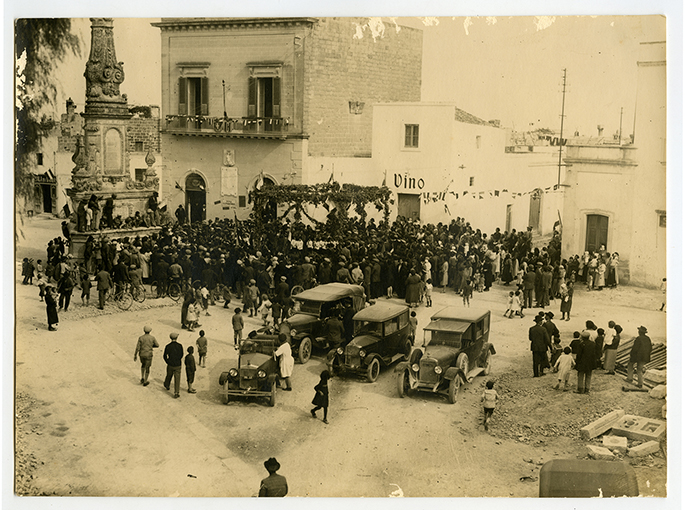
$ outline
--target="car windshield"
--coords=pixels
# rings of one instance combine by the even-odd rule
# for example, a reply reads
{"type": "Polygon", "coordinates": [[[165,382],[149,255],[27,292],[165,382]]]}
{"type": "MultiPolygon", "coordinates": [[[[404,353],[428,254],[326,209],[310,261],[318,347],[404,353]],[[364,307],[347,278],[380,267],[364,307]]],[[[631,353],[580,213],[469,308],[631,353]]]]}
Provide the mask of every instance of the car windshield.
{"type": "Polygon", "coordinates": [[[461,334],[447,331],[442,331],[424,330],[424,345],[446,345],[459,348],[461,345],[461,334]]]}
{"type": "Polygon", "coordinates": [[[355,321],[355,333],[359,335],[360,334],[370,334],[380,336],[382,336],[382,323],[377,322],[359,321],[355,321]]]}
{"type": "Polygon", "coordinates": [[[320,315],[321,307],[321,302],[311,301],[301,301],[299,307],[299,311],[302,313],[312,314],[318,316],[320,315]]]}

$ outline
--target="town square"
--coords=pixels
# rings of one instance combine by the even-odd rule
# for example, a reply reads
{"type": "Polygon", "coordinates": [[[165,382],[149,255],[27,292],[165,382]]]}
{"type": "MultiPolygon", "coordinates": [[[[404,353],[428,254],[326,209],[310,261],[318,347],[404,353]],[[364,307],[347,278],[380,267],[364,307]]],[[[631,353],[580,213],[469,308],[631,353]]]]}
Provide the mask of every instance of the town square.
{"type": "Polygon", "coordinates": [[[668,484],[674,447],[667,442],[667,312],[666,18],[658,15],[631,16],[486,18],[240,17],[16,19],[18,68],[15,180],[14,496],[92,497],[511,498],[671,497],[681,491],[668,484]],[[149,68],[138,73],[136,49],[151,56],[149,68]],[[55,79],[54,94],[41,97],[36,90],[55,79]],[[516,40],[501,56],[491,50],[516,40]]]}

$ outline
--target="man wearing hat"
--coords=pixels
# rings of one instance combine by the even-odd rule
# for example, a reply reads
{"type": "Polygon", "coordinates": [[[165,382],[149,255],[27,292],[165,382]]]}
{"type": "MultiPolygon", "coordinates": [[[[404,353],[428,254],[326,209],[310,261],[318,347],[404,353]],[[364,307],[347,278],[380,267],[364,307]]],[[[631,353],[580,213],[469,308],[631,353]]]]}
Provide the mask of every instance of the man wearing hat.
{"type": "Polygon", "coordinates": [[[529,339],[531,343],[531,349],[533,356],[533,367],[534,377],[539,377],[544,375],[544,367],[548,365],[546,352],[550,343],[550,338],[548,332],[542,325],[543,318],[539,315],[534,317],[535,325],[529,329],[529,339]]]}
{"type": "Polygon", "coordinates": [[[261,481],[259,492],[259,497],[283,497],[287,495],[288,491],[287,481],[285,477],[277,474],[277,472],[280,468],[280,465],[276,459],[272,457],[263,463],[269,474],[269,476],[261,481]]]}
{"type": "Polygon", "coordinates": [[[166,345],[163,357],[167,365],[167,374],[164,383],[164,387],[168,390],[170,390],[170,383],[173,376],[174,379],[174,398],[180,398],[180,385],[181,369],[184,352],[183,346],[177,342],[178,334],[179,333],[173,332],[170,335],[171,342],[166,345]]]}
{"type": "Polygon", "coordinates": [[[638,329],[638,335],[635,339],[633,346],[631,350],[627,370],[627,375],[626,382],[632,384],[633,380],[634,364],[637,364],[637,374],[638,388],[641,388],[643,384],[643,373],[645,364],[650,362],[651,357],[652,343],[650,338],[646,334],[648,329],[641,325],[638,329]]]}
{"type": "Polygon", "coordinates": [[[141,366],[141,377],[140,381],[145,387],[149,384],[148,380],[153,354],[153,349],[159,347],[159,345],[154,336],[150,335],[151,327],[146,325],[144,328],[144,335],[140,336],[138,340],[134,355],[134,362],[136,361],[138,356],[140,356],[141,366]]]}
{"type": "Polygon", "coordinates": [[[581,331],[581,339],[576,358],[576,369],[578,373],[578,384],[575,393],[582,394],[588,394],[591,382],[592,371],[596,368],[596,345],[588,330],[581,331]]]}

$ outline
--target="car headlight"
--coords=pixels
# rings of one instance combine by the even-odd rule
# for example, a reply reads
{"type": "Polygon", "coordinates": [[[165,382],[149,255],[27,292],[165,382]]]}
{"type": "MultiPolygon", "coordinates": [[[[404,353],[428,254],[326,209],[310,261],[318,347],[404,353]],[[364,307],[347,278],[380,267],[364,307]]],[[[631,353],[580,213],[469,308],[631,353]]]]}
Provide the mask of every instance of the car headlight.
{"type": "Polygon", "coordinates": [[[234,378],[238,376],[238,372],[237,369],[233,368],[229,370],[229,375],[234,378]]]}
{"type": "Polygon", "coordinates": [[[366,356],[366,352],[364,350],[360,350],[359,353],[360,358],[364,358],[366,356]]]}
{"type": "Polygon", "coordinates": [[[338,347],[336,351],[338,353],[336,354],[342,355],[344,351],[343,350],[341,347],[338,347]]]}
{"type": "Polygon", "coordinates": [[[439,375],[440,374],[444,371],[442,369],[439,365],[434,368],[435,373],[439,375]]]}
{"type": "Polygon", "coordinates": [[[295,337],[297,333],[298,332],[294,329],[291,329],[290,333],[291,337],[295,337]]]}
{"type": "Polygon", "coordinates": [[[419,365],[416,363],[414,363],[411,367],[414,372],[419,372],[419,365]]]}
{"type": "Polygon", "coordinates": [[[265,378],[266,376],[266,375],[265,371],[261,370],[259,370],[257,374],[258,376],[258,378],[265,378]]]}

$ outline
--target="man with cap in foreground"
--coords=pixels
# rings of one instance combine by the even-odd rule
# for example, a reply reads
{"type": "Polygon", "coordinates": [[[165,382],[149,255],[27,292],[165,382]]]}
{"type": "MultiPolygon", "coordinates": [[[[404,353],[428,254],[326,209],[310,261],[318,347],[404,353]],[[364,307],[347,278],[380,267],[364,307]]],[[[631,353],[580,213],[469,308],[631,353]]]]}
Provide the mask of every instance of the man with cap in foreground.
{"type": "Polygon", "coordinates": [[[184,352],[183,346],[177,342],[178,334],[179,333],[173,332],[170,335],[171,342],[166,345],[163,357],[167,365],[167,374],[164,382],[164,386],[168,391],[170,387],[171,378],[174,377],[174,398],[180,398],[180,387],[181,369],[184,352]]]}
{"type": "Polygon", "coordinates": [[[263,463],[269,474],[269,476],[261,481],[259,492],[259,497],[283,497],[287,495],[288,491],[287,481],[285,477],[275,473],[280,469],[280,465],[276,459],[272,457],[263,463]]]}
{"type": "Polygon", "coordinates": [[[141,366],[141,377],[140,381],[145,387],[149,384],[148,380],[153,354],[153,349],[159,347],[159,345],[154,336],[150,335],[151,327],[145,325],[144,330],[144,335],[140,336],[138,340],[134,355],[134,362],[136,361],[138,356],[140,356],[141,366]]]}
{"type": "Polygon", "coordinates": [[[647,330],[643,325],[638,328],[638,337],[636,337],[632,348],[631,349],[630,356],[627,368],[627,375],[626,382],[632,384],[633,380],[634,364],[637,364],[637,374],[638,388],[641,388],[643,384],[643,373],[645,364],[650,362],[651,357],[652,343],[650,337],[646,336],[647,330]]]}
{"type": "Polygon", "coordinates": [[[542,325],[543,317],[537,314],[534,318],[535,325],[529,329],[529,339],[531,343],[531,349],[533,356],[533,365],[534,377],[538,377],[544,375],[544,367],[548,365],[548,362],[546,356],[546,352],[550,343],[550,338],[548,332],[542,325]]]}
{"type": "Polygon", "coordinates": [[[578,384],[575,393],[582,394],[588,394],[591,382],[592,371],[596,368],[596,343],[591,339],[590,334],[586,329],[580,335],[581,342],[578,348],[576,359],[576,369],[578,373],[578,384]]]}

